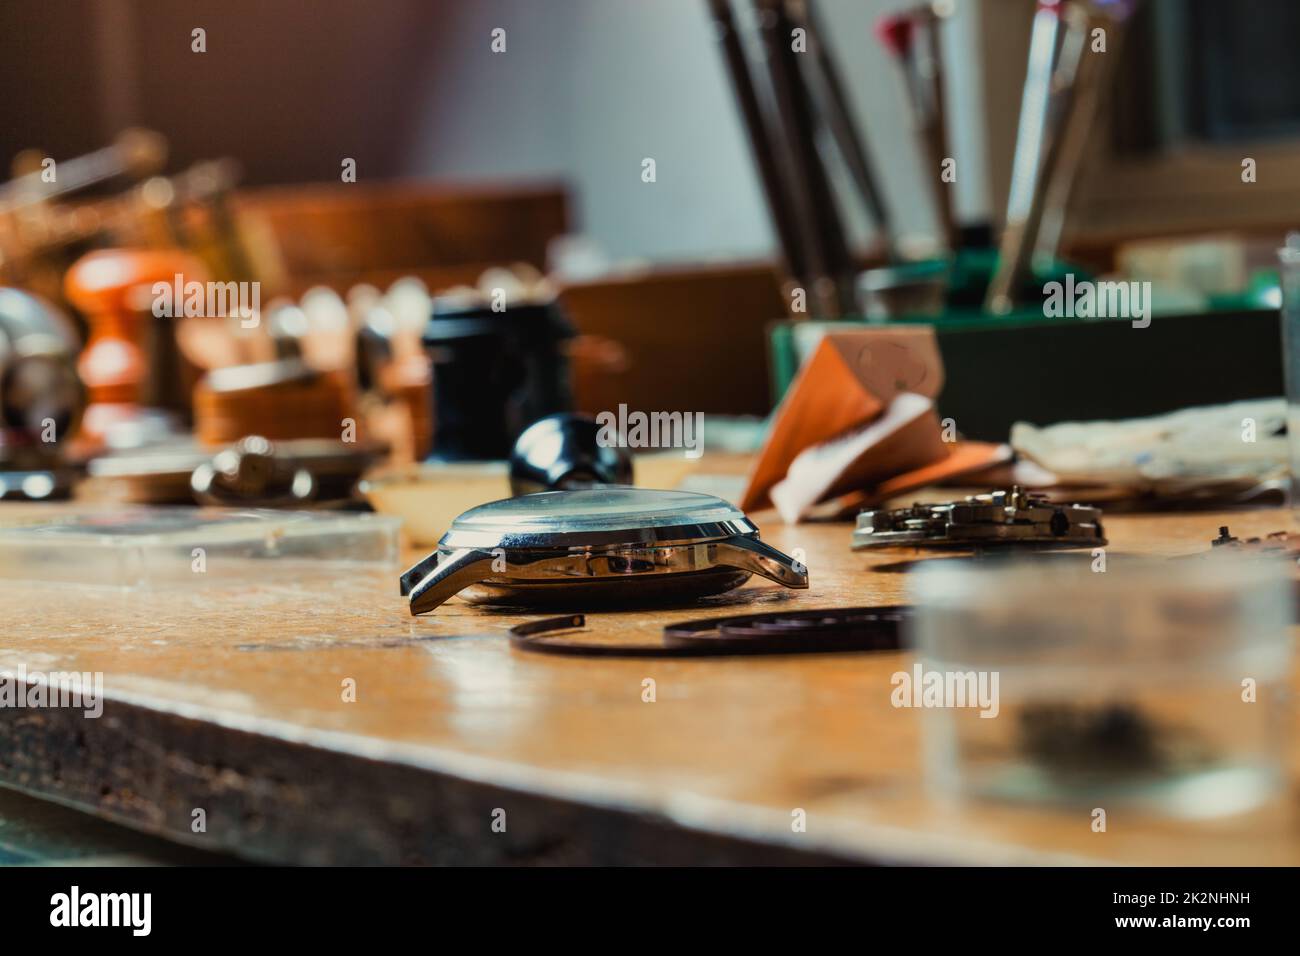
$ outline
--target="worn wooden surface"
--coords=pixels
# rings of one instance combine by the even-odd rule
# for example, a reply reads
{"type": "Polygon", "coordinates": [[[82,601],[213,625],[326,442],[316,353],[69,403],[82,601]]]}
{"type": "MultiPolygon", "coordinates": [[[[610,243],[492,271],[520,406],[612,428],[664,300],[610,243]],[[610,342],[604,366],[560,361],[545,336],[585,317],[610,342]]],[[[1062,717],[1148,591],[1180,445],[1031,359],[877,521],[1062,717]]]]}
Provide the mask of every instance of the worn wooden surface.
{"type": "Polygon", "coordinates": [[[0,867],[21,866],[130,866],[225,865],[239,862],[232,857],[208,853],[154,837],[145,836],[95,817],[46,800],[29,797],[12,790],[0,790],[0,867]]]}
{"type": "MultiPolygon", "coordinates": [[[[103,671],[108,704],[97,721],[66,710],[0,710],[0,782],[194,845],[234,851],[248,858],[309,862],[794,862],[802,860],[984,864],[1021,863],[1300,864],[1300,835],[1292,811],[1294,792],[1260,812],[1191,824],[1112,812],[1106,834],[1093,833],[1087,813],[991,804],[948,805],[931,799],[925,788],[920,754],[921,712],[891,707],[889,677],[911,663],[905,652],[707,660],[606,660],[558,658],[512,650],[504,631],[522,617],[482,611],[454,601],[430,617],[409,618],[392,574],[373,579],[263,580],[237,588],[215,582],[148,595],[96,594],[65,588],[1,586],[0,669],[103,671]],[[791,830],[793,809],[807,812],[806,833],[791,830]],[[656,681],[656,702],[642,702],[644,679],[656,681]],[[506,833],[493,832],[496,810],[505,810],[506,833]],[[342,699],[346,679],[355,680],[356,702],[342,699]],[[205,828],[196,833],[194,810],[203,809],[205,828]]],[[[805,593],[753,582],[734,595],[676,610],[588,615],[592,633],[642,640],[656,636],[666,621],[780,608],[856,605],[904,600],[906,574],[873,568],[899,559],[852,553],[847,524],[785,527],[759,516],[765,538],[784,550],[805,549],[812,584],[805,593]]],[[[1284,527],[1282,511],[1243,513],[1116,517],[1107,522],[1112,552],[1182,553],[1205,549],[1221,523],[1241,535],[1284,527]]]]}

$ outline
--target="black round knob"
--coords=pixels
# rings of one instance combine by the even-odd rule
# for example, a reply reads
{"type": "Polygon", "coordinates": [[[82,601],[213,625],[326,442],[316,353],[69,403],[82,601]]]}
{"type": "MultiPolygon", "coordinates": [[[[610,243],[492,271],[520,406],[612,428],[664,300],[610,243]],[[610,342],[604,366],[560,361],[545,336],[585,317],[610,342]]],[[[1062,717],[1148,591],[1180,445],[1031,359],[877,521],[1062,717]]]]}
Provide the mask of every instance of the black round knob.
{"type": "Polygon", "coordinates": [[[516,495],[606,485],[630,485],[632,481],[632,460],[625,447],[601,444],[599,440],[600,428],[592,417],[578,414],[561,413],[542,418],[530,426],[518,437],[510,458],[510,476],[512,492],[516,495]]]}

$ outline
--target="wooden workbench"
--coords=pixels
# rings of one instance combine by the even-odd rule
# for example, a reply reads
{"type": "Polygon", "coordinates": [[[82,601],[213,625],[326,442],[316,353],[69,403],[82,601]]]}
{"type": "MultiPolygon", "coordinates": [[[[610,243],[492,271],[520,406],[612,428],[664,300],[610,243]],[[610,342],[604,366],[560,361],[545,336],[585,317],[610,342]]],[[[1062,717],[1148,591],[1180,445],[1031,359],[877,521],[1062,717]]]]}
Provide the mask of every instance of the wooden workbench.
{"type": "MultiPolygon", "coordinates": [[[[315,863],[684,863],[755,862],[1262,864],[1300,864],[1300,837],[1288,799],[1248,815],[1192,824],[1112,813],[1106,834],[1093,833],[1087,813],[991,804],[948,805],[926,794],[920,756],[921,712],[889,706],[890,674],[911,664],[904,652],[690,660],[577,659],[527,653],[510,648],[504,630],[521,619],[452,602],[428,617],[411,618],[397,592],[395,573],[375,578],[260,583],[237,593],[216,585],[148,595],[6,585],[1,590],[0,667],[103,672],[108,703],[98,721],[67,710],[0,710],[0,783],[190,844],[262,860],[315,863]],[[642,701],[644,679],[656,681],[656,701],[642,701]],[[806,811],[806,832],[791,828],[795,809],[806,811]],[[343,700],[345,680],[355,680],[356,702],[343,700]]],[[[588,615],[592,631],[651,640],[667,621],[767,609],[900,602],[906,574],[873,568],[899,559],[851,553],[848,524],[785,526],[758,514],[765,538],[784,550],[805,549],[812,584],[805,593],[753,582],[734,595],[671,611],[588,615]]],[[[1221,523],[1243,536],[1285,527],[1282,511],[1244,513],[1125,517],[1109,519],[1110,551],[1171,554],[1204,550],[1221,523]]]]}

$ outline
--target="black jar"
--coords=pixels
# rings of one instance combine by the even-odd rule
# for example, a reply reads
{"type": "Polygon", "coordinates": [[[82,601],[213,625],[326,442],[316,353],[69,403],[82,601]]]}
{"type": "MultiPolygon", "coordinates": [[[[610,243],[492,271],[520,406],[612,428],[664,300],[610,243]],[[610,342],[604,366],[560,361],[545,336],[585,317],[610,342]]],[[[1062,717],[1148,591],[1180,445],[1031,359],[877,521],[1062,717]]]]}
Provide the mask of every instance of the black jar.
{"type": "Polygon", "coordinates": [[[487,460],[508,458],[517,437],[526,427],[542,417],[571,409],[572,401],[567,343],[576,333],[555,302],[522,304],[494,312],[489,305],[436,298],[421,340],[433,366],[434,437],[430,460],[487,460]]]}

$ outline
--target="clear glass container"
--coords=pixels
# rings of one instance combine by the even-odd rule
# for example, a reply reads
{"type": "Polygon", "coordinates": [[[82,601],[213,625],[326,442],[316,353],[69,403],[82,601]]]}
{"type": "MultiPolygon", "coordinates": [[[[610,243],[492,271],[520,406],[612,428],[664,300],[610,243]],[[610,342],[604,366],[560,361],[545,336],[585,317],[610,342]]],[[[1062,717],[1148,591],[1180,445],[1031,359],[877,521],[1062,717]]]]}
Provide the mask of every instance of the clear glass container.
{"type": "Polygon", "coordinates": [[[352,568],[390,571],[399,558],[399,519],[362,513],[133,506],[62,512],[55,516],[33,511],[0,523],[0,582],[60,583],[126,589],[194,584],[198,581],[297,580],[305,569],[352,568]]]}
{"type": "Polygon", "coordinates": [[[1282,290],[1281,318],[1287,410],[1287,430],[1289,442],[1291,467],[1290,500],[1293,512],[1300,507],[1300,454],[1300,232],[1288,234],[1285,246],[1279,250],[1280,274],[1282,290]]]}
{"type": "Polygon", "coordinates": [[[1104,572],[1086,555],[1060,561],[965,564],[937,561],[919,570],[911,582],[917,656],[909,684],[936,691],[928,701],[913,689],[912,702],[924,706],[927,779],[942,794],[1101,807],[1123,804],[1178,817],[1205,817],[1247,810],[1277,794],[1284,780],[1292,653],[1293,562],[1280,559],[1213,554],[1160,561],[1112,561],[1104,572]]]}

